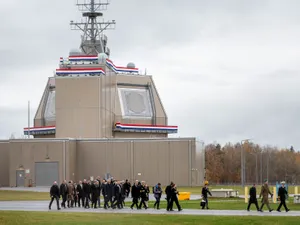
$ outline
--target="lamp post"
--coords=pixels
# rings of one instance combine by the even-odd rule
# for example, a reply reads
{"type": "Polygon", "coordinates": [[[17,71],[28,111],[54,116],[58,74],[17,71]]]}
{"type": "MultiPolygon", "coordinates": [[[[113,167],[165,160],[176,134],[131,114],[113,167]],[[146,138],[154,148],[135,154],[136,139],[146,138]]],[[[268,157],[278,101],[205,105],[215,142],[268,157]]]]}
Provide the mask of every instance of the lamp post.
{"type": "Polygon", "coordinates": [[[269,165],[270,157],[272,153],[273,152],[268,151],[268,153],[267,151],[268,155],[267,168],[267,180],[269,180],[269,165]]]}
{"type": "Polygon", "coordinates": [[[251,139],[245,139],[241,141],[241,181],[243,188],[245,185],[246,178],[245,163],[245,154],[244,150],[243,145],[244,142],[248,142],[249,140],[253,140],[251,139]]]}
{"type": "Polygon", "coordinates": [[[256,184],[258,184],[258,152],[255,152],[255,154],[254,153],[250,153],[251,155],[255,155],[256,160],[256,171],[255,169],[256,173],[255,171],[256,177],[256,184]]]}

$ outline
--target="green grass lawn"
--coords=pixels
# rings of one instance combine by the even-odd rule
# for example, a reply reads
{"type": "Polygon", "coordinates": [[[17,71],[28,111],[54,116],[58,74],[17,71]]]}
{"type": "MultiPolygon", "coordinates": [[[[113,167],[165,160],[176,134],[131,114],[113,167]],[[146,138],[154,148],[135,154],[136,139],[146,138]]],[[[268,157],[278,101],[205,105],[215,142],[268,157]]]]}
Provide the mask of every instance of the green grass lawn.
{"type": "Polygon", "coordinates": [[[123,225],[127,224],[134,225],[155,225],[163,223],[165,225],[197,224],[206,225],[258,225],[262,224],[267,225],[282,225],[286,224],[291,225],[299,225],[299,217],[273,217],[237,216],[233,217],[225,216],[194,216],[172,215],[164,215],[118,214],[108,214],[86,213],[67,213],[45,212],[20,212],[2,211],[0,214],[0,224],[3,225],[36,224],[40,225],[61,224],[80,224],[84,225],[103,224],[114,224],[123,225]]]}
{"type": "Polygon", "coordinates": [[[24,191],[12,191],[0,190],[0,201],[18,201],[16,200],[23,201],[42,200],[49,200],[50,196],[49,197],[49,193],[38,192],[24,191]]]}

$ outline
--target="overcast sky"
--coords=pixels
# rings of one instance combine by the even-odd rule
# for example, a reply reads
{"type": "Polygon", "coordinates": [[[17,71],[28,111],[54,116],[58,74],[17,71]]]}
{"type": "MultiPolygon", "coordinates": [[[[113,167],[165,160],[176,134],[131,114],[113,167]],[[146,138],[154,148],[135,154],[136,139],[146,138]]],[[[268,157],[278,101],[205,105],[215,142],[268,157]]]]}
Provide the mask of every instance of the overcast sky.
{"type": "MultiPolygon", "coordinates": [[[[287,147],[294,146],[296,150],[300,150],[300,87],[300,13],[300,1],[278,0],[184,0],[111,0],[111,4],[104,15],[107,20],[115,19],[117,23],[116,30],[106,32],[111,53],[111,58],[116,65],[125,66],[130,60],[143,70],[147,68],[148,74],[152,74],[168,115],[170,125],[179,125],[179,133],[175,136],[196,137],[207,143],[216,142],[223,144],[227,142],[237,142],[250,137],[255,143],[287,147]]],[[[1,68],[0,95],[0,138],[9,138],[13,132],[16,137],[22,136],[23,128],[27,126],[27,101],[31,100],[31,113],[33,118],[37,108],[48,78],[58,66],[59,56],[68,56],[69,49],[78,48],[80,41],[80,31],[70,31],[69,20],[79,20],[81,15],[74,4],[76,0],[26,0],[0,1],[0,64],[1,68]]]]}

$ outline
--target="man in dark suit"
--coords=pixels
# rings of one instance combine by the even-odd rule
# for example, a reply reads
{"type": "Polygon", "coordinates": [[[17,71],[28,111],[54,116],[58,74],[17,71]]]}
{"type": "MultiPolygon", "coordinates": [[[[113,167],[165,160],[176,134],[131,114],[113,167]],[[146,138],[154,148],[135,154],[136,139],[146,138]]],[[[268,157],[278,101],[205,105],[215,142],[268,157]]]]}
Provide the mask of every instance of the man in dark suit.
{"type": "Polygon", "coordinates": [[[50,190],[50,194],[51,200],[49,206],[49,210],[51,210],[51,207],[54,200],[55,198],[57,205],[57,210],[60,210],[59,203],[60,191],[57,183],[56,180],[52,186],[51,186],[50,190]]]}
{"type": "Polygon", "coordinates": [[[89,198],[90,192],[90,186],[87,181],[88,180],[84,179],[83,184],[83,194],[84,204],[84,208],[90,208],[89,198]]]}
{"type": "Polygon", "coordinates": [[[103,190],[104,202],[105,200],[104,207],[105,209],[110,208],[108,207],[112,206],[112,202],[113,190],[113,186],[114,188],[113,183],[112,185],[110,178],[104,185],[103,190]],[[109,204],[110,201],[110,206],[109,204]]]}
{"type": "Polygon", "coordinates": [[[67,182],[65,179],[60,186],[60,196],[62,197],[62,201],[61,205],[62,207],[66,208],[66,204],[65,204],[67,200],[68,190],[67,182]]]}
{"type": "Polygon", "coordinates": [[[171,199],[169,205],[169,211],[173,211],[173,205],[174,201],[177,207],[178,211],[182,211],[182,209],[178,201],[178,199],[177,195],[179,195],[179,193],[177,189],[177,187],[174,183],[171,187],[171,199]]]}
{"type": "Polygon", "coordinates": [[[172,193],[172,186],[175,184],[172,182],[171,181],[170,185],[168,185],[165,189],[166,198],[167,202],[167,211],[171,210],[170,209],[170,205],[172,193]]]}
{"type": "Polygon", "coordinates": [[[247,209],[247,211],[250,211],[250,207],[252,203],[255,204],[257,211],[260,211],[258,206],[257,195],[256,190],[256,186],[254,183],[253,186],[250,188],[249,193],[250,197],[249,202],[247,209]]]}
{"type": "Polygon", "coordinates": [[[84,205],[83,192],[83,188],[82,181],[79,181],[79,184],[77,184],[76,190],[78,197],[78,207],[81,207],[80,201],[81,202],[83,207],[84,205]]]}
{"type": "Polygon", "coordinates": [[[138,186],[139,181],[137,180],[136,180],[134,185],[131,188],[132,204],[130,208],[133,209],[133,206],[137,205],[136,206],[138,210],[138,203],[140,195],[139,184],[138,186]]]}
{"type": "Polygon", "coordinates": [[[124,187],[123,186],[125,193],[125,194],[127,198],[128,198],[128,197],[130,193],[131,185],[129,181],[128,180],[127,178],[124,184],[123,183],[124,187]]]}
{"type": "Polygon", "coordinates": [[[286,196],[288,196],[288,193],[286,189],[285,188],[285,183],[283,180],[281,183],[282,186],[278,189],[278,196],[280,200],[280,203],[277,209],[278,212],[282,212],[280,210],[282,206],[283,205],[287,213],[289,210],[286,205],[286,196]]]}

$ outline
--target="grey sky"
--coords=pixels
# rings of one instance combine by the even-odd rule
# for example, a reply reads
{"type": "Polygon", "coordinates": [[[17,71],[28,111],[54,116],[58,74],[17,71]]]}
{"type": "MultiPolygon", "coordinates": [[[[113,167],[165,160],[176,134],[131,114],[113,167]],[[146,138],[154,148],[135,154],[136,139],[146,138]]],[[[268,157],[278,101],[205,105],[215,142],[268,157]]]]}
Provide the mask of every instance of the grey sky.
{"type": "MultiPolygon", "coordinates": [[[[237,0],[232,1],[156,0],[149,1],[133,0],[112,0],[108,10],[104,12],[105,19],[115,19],[117,23],[116,30],[107,32],[109,46],[111,50],[111,59],[118,65],[125,65],[130,61],[134,61],[138,67],[153,75],[157,87],[168,114],[170,125],[179,125],[179,133],[175,136],[196,136],[208,143],[215,141],[222,143],[239,141],[246,138],[252,138],[256,143],[276,145],[280,147],[288,147],[292,145],[300,150],[300,123],[298,116],[300,109],[299,90],[300,78],[300,15],[298,11],[300,7],[300,1],[259,0],[255,1],[237,0]]],[[[69,20],[80,20],[80,13],[74,4],[76,0],[33,0],[23,1],[11,0],[0,2],[0,63],[1,67],[0,98],[0,138],[8,138],[13,132],[17,137],[22,134],[23,127],[27,127],[27,100],[31,101],[33,118],[43,92],[47,79],[57,67],[60,56],[67,56],[70,49],[79,47],[80,31],[70,31],[69,20]]]]}

